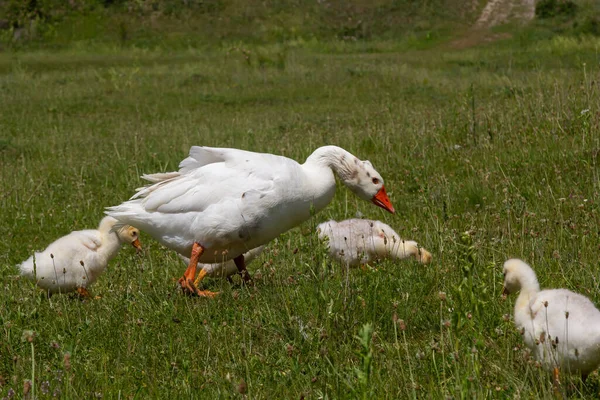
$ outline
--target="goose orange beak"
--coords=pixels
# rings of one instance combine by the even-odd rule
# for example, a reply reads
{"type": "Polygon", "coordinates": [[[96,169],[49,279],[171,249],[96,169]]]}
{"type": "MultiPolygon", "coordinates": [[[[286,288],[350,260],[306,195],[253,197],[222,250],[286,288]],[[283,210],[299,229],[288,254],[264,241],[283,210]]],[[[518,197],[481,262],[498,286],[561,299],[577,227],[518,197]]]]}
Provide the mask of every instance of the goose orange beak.
{"type": "Polygon", "coordinates": [[[371,200],[374,204],[380,207],[393,214],[395,213],[395,210],[386,192],[384,187],[382,185],[382,187],[371,200]]]}
{"type": "Polygon", "coordinates": [[[132,242],[132,246],[138,250],[138,252],[142,250],[142,246],[140,241],[141,240],[137,239],[136,240],[132,242]]]}

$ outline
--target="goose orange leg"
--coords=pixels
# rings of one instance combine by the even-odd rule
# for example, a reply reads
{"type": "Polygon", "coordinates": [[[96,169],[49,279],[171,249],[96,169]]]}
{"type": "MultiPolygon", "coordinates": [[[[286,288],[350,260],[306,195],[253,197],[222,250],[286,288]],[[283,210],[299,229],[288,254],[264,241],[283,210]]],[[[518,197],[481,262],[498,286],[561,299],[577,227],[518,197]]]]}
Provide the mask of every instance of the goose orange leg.
{"type": "Polygon", "coordinates": [[[78,295],[82,298],[92,298],[92,297],[88,290],[84,287],[78,287],[76,291],[78,295]]]}
{"type": "Polygon", "coordinates": [[[192,249],[190,260],[189,264],[183,276],[178,281],[184,293],[192,295],[196,295],[202,297],[214,297],[217,293],[209,291],[202,291],[198,289],[194,283],[194,279],[196,274],[197,265],[200,257],[205,250],[203,246],[196,242],[194,242],[192,249]]]}
{"type": "Polygon", "coordinates": [[[238,271],[246,283],[250,282],[251,278],[249,273],[246,268],[245,262],[243,254],[233,259],[235,264],[238,269],[238,271]]]}
{"type": "MultiPolygon", "coordinates": [[[[193,285],[197,288],[200,284],[207,274],[207,272],[204,268],[202,269],[201,269],[196,278],[193,285]]],[[[199,294],[200,296],[209,297],[213,298],[221,292],[214,292],[206,290],[200,292],[204,294],[199,294]]]]}

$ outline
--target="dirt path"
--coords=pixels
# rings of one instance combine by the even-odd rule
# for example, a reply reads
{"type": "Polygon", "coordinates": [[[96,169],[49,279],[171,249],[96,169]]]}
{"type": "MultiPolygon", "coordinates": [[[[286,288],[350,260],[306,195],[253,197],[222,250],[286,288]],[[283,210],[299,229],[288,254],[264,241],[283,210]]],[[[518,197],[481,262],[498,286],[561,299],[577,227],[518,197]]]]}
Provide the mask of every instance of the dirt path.
{"type": "Polygon", "coordinates": [[[475,29],[489,28],[509,21],[510,20],[515,20],[523,22],[527,22],[533,18],[535,13],[535,0],[490,0],[484,8],[474,26],[475,29]]]}
{"type": "Polygon", "coordinates": [[[489,0],[472,28],[466,36],[451,43],[452,47],[457,48],[464,48],[474,46],[482,43],[509,37],[509,33],[501,34],[496,34],[489,32],[489,28],[512,21],[522,23],[526,23],[533,19],[535,15],[535,0],[489,0]]]}

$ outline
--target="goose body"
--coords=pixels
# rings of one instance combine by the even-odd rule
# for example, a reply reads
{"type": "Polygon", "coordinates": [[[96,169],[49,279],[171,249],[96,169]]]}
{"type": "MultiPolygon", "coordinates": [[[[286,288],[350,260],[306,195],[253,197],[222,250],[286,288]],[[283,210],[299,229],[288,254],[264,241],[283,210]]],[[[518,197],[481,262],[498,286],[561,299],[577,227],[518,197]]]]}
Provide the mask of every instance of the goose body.
{"type": "MultiPolygon", "coordinates": [[[[197,242],[210,251],[204,252],[198,261],[205,263],[222,262],[224,252],[227,258],[234,258],[275,238],[280,234],[309,219],[312,213],[320,211],[332,200],[335,190],[334,170],[352,188],[360,190],[359,179],[364,177],[370,189],[367,195],[364,191],[356,192],[370,201],[383,187],[383,180],[368,161],[361,161],[343,149],[333,146],[327,146],[317,149],[302,165],[286,157],[234,149],[201,147],[195,146],[190,149],[190,156],[181,162],[178,171],[143,176],[151,185],[139,189],[132,199],[117,206],[109,208],[107,214],[126,224],[136,227],[149,234],[167,247],[186,257],[190,256],[193,244],[197,242]],[[377,184],[371,182],[376,178],[377,184]]],[[[388,200],[387,210],[393,210],[388,200]]]]}
{"type": "Polygon", "coordinates": [[[557,368],[567,372],[579,372],[585,377],[600,365],[600,312],[587,297],[566,289],[550,289],[540,291],[539,284],[535,273],[529,265],[519,259],[512,259],[505,262],[503,269],[505,274],[504,287],[505,293],[520,292],[515,304],[514,317],[515,325],[521,330],[525,344],[532,351],[534,356],[548,371],[557,368]]]}
{"type": "Polygon", "coordinates": [[[44,250],[36,253],[19,265],[21,275],[36,282],[39,287],[46,290],[51,294],[60,292],[64,293],[86,288],[95,282],[105,269],[109,261],[116,256],[122,244],[129,243],[135,247],[141,248],[138,237],[138,230],[129,226],[125,226],[113,232],[117,220],[106,216],[100,223],[98,230],[87,230],[75,231],[54,241],[44,250]]]}
{"type": "Polygon", "coordinates": [[[366,264],[374,260],[388,258],[400,260],[412,257],[424,264],[431,262],[432,256],[428,251],[421,247],[414,241],[404,240],[388,225],[383,222],[363,219],[350,219],[338,222],[333,220],[322,223],[317,227],[318,236],[322,239],[328,238],[329,253],[331,257],[351,267],[366,264]]]}

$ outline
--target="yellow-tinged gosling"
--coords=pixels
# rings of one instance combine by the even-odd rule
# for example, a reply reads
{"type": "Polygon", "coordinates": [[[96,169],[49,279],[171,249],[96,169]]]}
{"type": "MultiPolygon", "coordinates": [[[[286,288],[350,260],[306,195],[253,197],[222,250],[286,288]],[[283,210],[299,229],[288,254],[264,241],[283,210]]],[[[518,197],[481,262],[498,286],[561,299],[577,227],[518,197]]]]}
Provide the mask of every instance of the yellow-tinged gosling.
{"type": "Polygon", "coordinates": [[[104,217],[97,230],[87,230],[75,231],[51,243],[44,251],[36,253],[18,266],[22,276],[32,280],[41,288],[47,290],[49,295],[56,293],[64,293],[76,291],[85,296],[90,296],[86,289],[96,281],[107,266],[108,262],[116,256],[122,244],[128,243],[140,250],[139,230],[130,226],[116,226],[118,221],[111,217],[104,217]]]}

